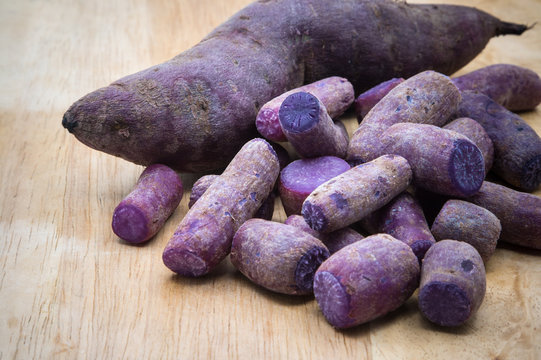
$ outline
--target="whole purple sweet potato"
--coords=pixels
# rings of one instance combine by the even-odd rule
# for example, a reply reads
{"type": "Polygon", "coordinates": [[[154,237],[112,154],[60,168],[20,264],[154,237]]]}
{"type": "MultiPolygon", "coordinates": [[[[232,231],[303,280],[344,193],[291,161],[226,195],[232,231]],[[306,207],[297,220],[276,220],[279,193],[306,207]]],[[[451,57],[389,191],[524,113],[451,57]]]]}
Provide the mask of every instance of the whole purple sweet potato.
{"type": "Polygon", "coordinates": [[[438,126],[444,125],[456,110],[460,100],[460,92],[447,76],[433,71],[424,71],[399,84],[380,100],[363,120],[353,134],[349,143],[347,159],[353,165],[372,160],[381,155],[381,144],[380,137],[382,133],[392,125],[400,123],[411,123],[430,124],[438,126]]]}
{"type": "Polygon", "coordinates": [[[366,217],[361,222],[362,226],[373,234],[378,233],[386,233],[403,242],[412,248],[412,250],[419,260],[421,262],[426,252],[436,241],[430,230],[421,207],[415,198],[407,192],[403,192],[397,196],[390,202],[366,217]]]}
{"type": "Polygon", "coordinates": [[[257,115],[256,120],[256,126],[259,133],[267,139],[274,141],[288,141],[281,128],[279,120],[279,110],[284,99],[293,93],[302,92],[306,92],[312,94],[322,103],[330,118],[334,119],[341,115],[347,110],[354,100],[354,89],[350,82],[343,78],[335,76],[333,76],[294,89],[286,92],[274,98],[262,106],[257,115]]]}
{"type": "Polygon", "coordinates": [[[478,192],[465,200],[467,200],[490,211],[500,220],[501,226],[501,232],[499,240],[529,248],[541,250],[541,197],[531,194],[514,190],[505,186],[485,181],[478,192]]]}
{"type": "Polygon", "coordinates": [[[447,201],[442,208],[431,227],[431,232],[437,240],[451,239],[468,243],[474,247],[479,253],[485,264],[495,251],[502,227],[500,222],[496,216],[486,209],[466,201],[452,199],[447,201]]]}
{"type": "Polygon", "coordinates": [[[379,234],[370,236],[362,240],[345,247],[332,255],[319,267],[314,278],[314,294],[318,304],[324,316],[331,325],[338,328],[346,328],[362,324],[384,315],[398,308],[413,294],[419,283],[420,267],[417,258],[409,246],[387,234],[379,234]]]}
{"type": "Polygon", "coordinates": [[[363,236],[353,229],[349,227],[344,228],[325,234],[312,229],[306,222],[301,215],[291,215],[285,220],[284,224],[290,225],[300,229],[306,232],[322,241],[328,249],[331,254],[332,254],[346,246],[358,241],[363,240],[363,236]]]}
{"type": "Polygon", "coordinates": [[[217,266],[229,253],[233,237],[238,228],[247,220],[253,216],[272,190],[279,173],[279,162],[275,152],[268,142],[262,139],[253,139],[244,145],[221,175],[217,178],[186,214],[168,243],[162,255],[163,262],[171,270],[181,275],[193,277],[205,275],[217,266]]]}
{"type": "Polygon", "coordinates": [[[508,64],[493,64],[452,79],[453,83],[462,91],[471,90],[485,94],[499,104],[511,111],[521,111],[534,109],[541,101],[541,79],[534,71],[519,66],[508,64]]]}
{"type": "Polygon", "coordinates": [[[392,77],[409,77],[428,68],[446,74],[452,74],[473,59],[485,46],[491,37],[507,34],[520,34],[526,30],[526,26],[503,22],[480,10],[463,6],[441,5],[416,5],[390,0],[315,0],[308,2],[296,0],[256,1],[235,14],[196,45],[168,61],[120,79],[83,97],[72,105],[63,116],[62,125],[79,140],[88,146],[142,165],[163,163],[177,170],[197,172],[223,168],[247,140],[256,136],[255,118],[262,105],[288,90],[331,76],[340,76],[350,80],[357,91],[363,91],[392,77]]]}
{"type": "Polygon", "coordinates": [[[339,175],[317,187],[305,200],[302,207],[302,214],[305,220],[312,229],[322,232],[328,233],[350,225],[360,220],[367,215],[383,206],[408,187],[412,178],[412,170],[406,159],[400,156],[392,155],[384,155],[372,161],[357,166],[339,175]]]}
{"type": "Polygon", "coordinates": [[[413,184],[431,191],[445,195],[462,197],[472,195],[480,188],[485,177],[485,169],[484,160],[481,152],[473,142],[463,135],[453,131],[444,129],[433,125],[410,123],[399,123],[388,128],[380,137],[381,142],[380,154],[395,154],[406,158],[410,164],[413,174],[413,184]]]}
{"type": "MultiPolygon", "coordinates": [[[[214,175],[205,175],[198,179],[193,185],[191,190],[188,208],[191,208],[195,203],[219,176],[220,175],[214,175]]],[[[273,216],[274,212],[275,193],[271,192],[254,215],[253,217],[262,219],[271,220],[273,216]]]]}
{"type": "Polygon", "coordinates": [[[300,229],[285,224],[259,219],[250,219],[239,228],[233,239],[230,258],[232,263],[236,268],[253,282],[270,290],[281,293],[295,295],[302,295],[311,294],[313,290],[313,277],[320,264],[329,257],[329,251],[321,241],[300,229]]]}
{"type": "Polygon", "coordinates": [[[295,160],[281,170],[278,187],[281,201],[283,205],[286,215],[299,214],[301,213],[302,204],[309,194],[320,185],[334,177],[350,169],[349,165],[345,160],[331,156],[325,156],[316,158],[295,160]]]}
{"type": "Polygon", "coordinates": [[[157,233],[178,206],[183,194],[183,187],[180,178],[175,171],[164,165],[160,164],[154,164],[147,167],[140,176],[135,187],[129,195],[124,198],[114,210],[112,221],[112,228],[115,234],[124,240],[131,243],[141,243],[147,241],[157,233]]]}
{"type": "Polygon", "coordinates": [[[305,158],[311,158],[325,156],[335,156],[341,158],[345,158],[348,147],[349,136],[344,126],[336,125],[328,114],[324,105],[312,94],[305,92],[295,92],[284,99],[279,111],[279,119],[280,125],[285,136],[300,157],[305,158]]]}
{"type": "Polygon", "coordinates": [[[465,136],[473,142],[478,147],[482,154],[485,164],[485,174],[488,173],[492,166],[494,158],[494,147],[492,141],[482,126],[476,121],[470,118],[464,117],[453,120],[442,128],[455,131],[465,136]]]}
{"type": "Polygon", "coordinates": [[[356,116],[359,124],[369,111],[389,92],[394,88],[405,80],[404,78],[393,78],[382,83],[364,92],[357,97],[354,102],[354,107],[356,116]]]}
{"type": "Polygon", "coordinates": [[[457,326],[462,324],[470,318],[479,308],[483,300],[486,289],[486,276],[483,261],[475,248],[467,243],[454,240],[442,240],[433,245],[427,252],[423,260],[418,302],[421,313],[430,321],[442,326],[457,326]]]}
{"type": "Polygon", "coordinates": [[[493,165],[491,170],[507,182],[523,191],[533,191],[541,185],[541,138],[531,126],[519,116],[506,109],[484,94],[464,90],[457,115],[463,117],[470,117],[481,124],[493,142],[494,150],[494,158],[493,165]]]}

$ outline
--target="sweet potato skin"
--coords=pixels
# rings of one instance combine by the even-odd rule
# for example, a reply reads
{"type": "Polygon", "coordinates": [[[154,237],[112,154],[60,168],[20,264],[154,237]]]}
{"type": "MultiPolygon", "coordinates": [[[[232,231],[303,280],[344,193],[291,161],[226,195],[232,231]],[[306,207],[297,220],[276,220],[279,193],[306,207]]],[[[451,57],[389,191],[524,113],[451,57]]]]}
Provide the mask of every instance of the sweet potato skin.
{"type": "Polygon", "coordinates": [[[231,242],[236,231],[244,222],[252,217],[272,190],[279,172],[279,163],[275,152],[268,142],[262,139],[253,139],[244,145],[221,175],[217,178],[202,196],[187,213],[181,222],[164,250],[162,257],[164,264],[173,271],[181,275],[191,277],[202,276],[213,270],[229,253],[231,246],[231,242]]]}
{"type": "Polygon", "coordinates": [[[408,245],[386,234],[380,234],[367,237],[362,240],[345,247],[329,257],[318,269],[314,278],[314,294],[319,306],[328,322],[336,328],[347,328],[362,324],[384,315],[400,306],[413,294],[419,283],[420,267],[417,259],[408,245]]]}
{"type": "Polygon", "coordinates": [[[301,215],[291,215],[285,220],[284,224],[290,225],[300,229],[321,240],[325,244],[331,255],[344,247],[353,243],[365,239],[362,235],[350,227],[343,228],[327,234],[316,231],[309,226],[301,215]]]}
{"type": "Polygon", "coordinates": [[[410,246],[420,262],[421,262],[426,252],[436,241],[430,230],[421,207],[415,198],[409,193],[405,191],[397,196],[387,204],[361,220],[362,227],[373,233],[386,233],[403,242],[410,246]]]}
{"type": "Polygon", "coordinates": [[[141,243],[147,241],[151,238],[161,229],[165,222],[179,205],[183,194],[183,188],[181,180],[174,170],[162,164],[154,164],[147,167],[140,176],[135,187],[119,204],[115,209],[113,213],[112,228],[116,235],[128,242],[133,243],[141,243]]]}
{"type": "Polygon", "coordinates": [[[427,252],[423,261],[418,301],[421,312],[428,320],[442,326],[457,326],[462,324],[470,318],[478,309],[483,301],[486,290],[486,276],[484,264],[480,256],[474,247],[467,243],[454,240],[442,240],[433,245],[427,252]]]}
{"type": "Polygon", "coordinates": [[[431,228],[431,232],[437,240],[451,239],[468,243],[474,247],[479,253],[485,264],[495,252],[496,247],[501,231],[501,224],[497,217],[489,211],[472,203],[460,200],[453,199],[447,201],[444,205],[434,221],[431,228]]]}
{"type": "Polygon", "coordinates": [[[486,95],[502,106],[511,111],[524,111],[534,109],[541,101],[541,79],[534,71],[518,66],[510,64],[494,64],[452,79],[453,83],[462,91],[470,90],[482,93],[486,95]]]}
{"type": "Polygon", "coordinates": [[[294,93],[299,92],[307,92],[317,97],[324,106],[327,111],[329,116],[334,119],[341,115],[347,110],[354,100],[354,90],[352,85],[347,79],[335,76],[332,76],[288,91],[274,98],[262,106],[257,115],[256,120],[256,126],[259,133],[268,140],[282,142],[288,140],[283,132],[279,122],[279,110],[281,105],[285,98],[294,93]]]}
{"type": "Polygon", "coordinates": [[[433,71],[425,71],[410,78],[398,85],[376,104],[363,120],[350,138],[347,159],[350,163],[356,164],[372,160],[382,154],[380,137],[382,133],[392,125],[400,123],[412,123],[431,124],[437,126],[443,126],[448,120],[451,115],[455,112],[460,101],[460,94],[458,90],[448,77],[433,71]]]}
{"type": "Polygon", "coordinates": [[[384,155],[372,161],[354,167],[317,187],[304,201],[301,212],[305,220],[312,229],[325,233],[331,232],[350,225],[360,220],[367,215],[383,206],[408,187],[412,178],[411,168],[407,160],[401,156],[391,155],[384,155]]]}
{"type": "Polygon", "coordinates": [[[529,248],[541,250],[541,197],[524,192],[522,192],[491,182],[485,181],[478,192],[465,200],[469,201],[490,211],[500,220],[502,229],[499,240],[509,243],[529,248]]]}
{"type": "Polygon", "coordinates": [[[223,168],[246,141],[256,136],[255,117],[260,107],[269,100],[290,89],[331,76],[348,78],[359,92],[392,77],[408,77],[428,67],[449,75],[467,63],[482,50],[491,37],[502,34],[523,32],[527,27],[506,24],[481,11],[465,7],[440,5],[413,5],[389,0],[367,1],[342,1],[312,0],[309,6],[301,0],[256,1],[240,11],[214,30],[198,44],[166,62],[118,80],[85,96],[71,106],[63,117],[62,125],[79,140],[91,147],[139,164],[163,163],[179,171],[198,172],[223,168]],[[385,29],[386,36],[367,37],[362,35],[374,33],[374,29],[385,29]],[[463,36],[465,29],[476,36],[463,36]]]}
{"type": "MultiPolygon", "coordinates": [[[[188,208],[191,208],[195,203],[219,176],[220,175],[208,174],[210,175],[205,175],[200,178],[193,184],[188,205],[188,208]]],[[[274,192],[271,192],[254,215],[254,218],[259,218],[268,220],[272,219],[274,212],[274,208],[275,196],[274,192]]]]}
{"type": "Polygon", "coordinates": [[[329,257],[329,251],[320,240],[297,228],[285,224],[258,219],[250,219],[239,228],[233,239],[230,258],[232,263],[236,268],[253,282],[270,290],[281,293],[293,295],[304,295],[311,294],[313,290],[313,277],[320,264],[329,257]]]}
{"type": "Polygon", "coordinates": [[[394,88],[405,80],[404,78],[393,78],[382,83],[368,90],[361,94],[355,99],[354,104],[355,113],[359,124],[369,111],[389,92],[394,88]]]}
{"type": "Polygon", "coordinates": [[[463,90],[461,103],[457,115],[463,117],[470,117],[481,124],[493,142],[494,148],[494,158],[492,171],[507,182],[523,191],[532,192],[541,185],[541,137],[519,116],[506,109],[484,94],[463,90]]]}

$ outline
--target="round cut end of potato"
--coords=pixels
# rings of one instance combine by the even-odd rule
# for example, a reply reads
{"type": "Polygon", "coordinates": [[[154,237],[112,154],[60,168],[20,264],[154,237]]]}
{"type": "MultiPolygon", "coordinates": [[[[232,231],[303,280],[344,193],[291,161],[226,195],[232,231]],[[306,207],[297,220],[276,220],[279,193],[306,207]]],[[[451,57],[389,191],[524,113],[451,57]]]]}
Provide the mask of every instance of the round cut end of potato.
{"type": "Polygon", "coordinates": [[[309,201],[304,201],[301,212],[306,222],[312,229],[317,231],[324,232],[327,227],[329,222],[320,206],[313,204],[309,201]]]}
{"type": "Polygon", "coordinates": [[[290,95],[283,101],[279,111],[279,117],[281,126],[284,131],[298,133],[309,130],[317,124],[319,120],[319,114],[320,104],[318,99],[312,94],[305,92],[298,92],[290,95]]]}
{"type": "Polygon", "coordinates": [[[174,272],[180,275],[188,277],[196,277],[204,275],[209,271],[207,263],[200,257],[189,250],[182,247],[173,247],[165,249],[162,255],[162,259],[165,265],[174,272]]]}
{"type": "Polygon", "coordinates": [[[521,187],[526,191],[533,191],[537,189],[541,183],[541,155],[539,155],[534,157],[528,161],[526,163],[523,167],[523,172],[521,178],[521,187]]]}
{"type": "Polygon", "coordinates": [[[140,243],[148,240],[148,233],[147,218],[143,211],[134,205],[122,203],[114,210],[112,221],[112,228],[114,233],[122,239],[131,243],[140,243]]]}
{"type": "Polygon", "coordinates": [[[319,307],[327,320],[331,325],[337,328],[344,328],[349,327],[354,324],[348,315],[350,307],[350,297],[345,288],[340,282],[332,273],[325,271],[316,272],[314,279],[314,294],[319,307]]]}
{"type": "Polygon", "coordinates": [[[426,318],[432,322],[441,326],[458,326],[465,322],[471,315],[471,303],[466,294],[461,288],[454,284],[437,281],[424,285],[419,294],[419,306],[420,310],[426,318]]]}
{"type": "Polygon", "coordinates": [[[300,259],[297,264],[295,272],[295,282],[301,292],[312,292],[313,289],[314,275],[317,270],[323,261],[325,261],[330,255],[329,250],[323,247],[314,246],[305,253],[300,259]]]}
{"type": "Polygon", "coordinates": [[[459,193],[455,195],[468,196],[472,195],[480,189],[485,177],[485,168],[483,156],[480,150],[471,141],[460,139],[455,141],[449,165],[449,175],[459,193]]]}

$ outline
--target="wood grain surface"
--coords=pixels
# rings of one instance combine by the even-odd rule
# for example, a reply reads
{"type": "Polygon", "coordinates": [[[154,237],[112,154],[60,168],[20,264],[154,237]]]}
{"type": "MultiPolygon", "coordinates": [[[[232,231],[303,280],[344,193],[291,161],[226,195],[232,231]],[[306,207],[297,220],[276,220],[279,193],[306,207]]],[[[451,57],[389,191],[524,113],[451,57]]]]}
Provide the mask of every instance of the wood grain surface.
{"type": "MultiPolygon", "coordinates": [[[[186,279],[173,275],[160,261],[163,248],[187,209],[189,190],[171,219],[151,242],[143,246],[129,246],[111,232],[111,215],[116,205],[131,189],[143,168],[86,147],[61,127],[62,113],[79,97],[120,77],[161,62],[197,43],[208,32],[251,1],[247,0],[106,0],[84,1],[59,0],[43,1],[0,1],[0,240],[0,359],[286,359],[541,359],[541,253],[502,245],[487,265],[487,291],[484,303],[472,321],[456,329],[440,329],[424,320],[417,309],[416,294],[400,309],[380,319],[347,331],[337,331],[327,324],[313,298],[278,295],[251,284],[226,261],[212,275],[199,279],[186,279]]],[[[541,28],[540,24],[520,37],[510,36],[493,39],[482,53],[459,74],[490,64],[503,62],[526,66],[541,74],[541,28]]],[[[508,21],[530,24],[541,20],[541,0],[457,0],[453,3],[474,5],[508,21]]],[[[541,134],[541,108],[521,115],[541,134]]],[[[285,221],[285,215],[278,199],[274,220],[285,221]]],[[[188,191],[198,175],[182,175],[185,186],[188,191]]],[[[350,116],[345,119],[350,132],[356,121],[350,116]]]]}

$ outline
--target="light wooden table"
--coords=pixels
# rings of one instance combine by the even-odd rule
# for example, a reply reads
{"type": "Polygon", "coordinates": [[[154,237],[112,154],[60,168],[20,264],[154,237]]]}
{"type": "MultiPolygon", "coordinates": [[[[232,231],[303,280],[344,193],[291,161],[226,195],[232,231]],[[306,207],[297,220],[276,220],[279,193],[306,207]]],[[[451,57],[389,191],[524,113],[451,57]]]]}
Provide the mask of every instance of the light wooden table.
{"type": "MultiPolygon", "coordinates": [[[[0,359],[56,359],[60,358],[119,359],[264,358],[345,359],[541,359],[541,253],[503,246],[489,263],[486,299],[477,315],[463,327],[448,330],[432,326],[419,315],[415,295],[402,308],[381,319],[347,331],[336,331],[326,323],[313,299],[282,296],[254,286],[225,262],[213,275],[193,280],[176,277],[161,263],[162,250],[187,208],[187,191],[176,213],[152,242],[144,246],[130,246],[121,242],[110,230],[113,207],[129,192],[143,168],[85,147],[61,127],[62,113],[79,97],[118,78],[163,61],[193,45],[207,33],[246,4],[249,0],[108,1],[33,1],[2,1],[0,5],[0,207],[0,359]]],[[[528,67],[541,74],[541,25],[520,36],[493,39],[483,53],[460,73],[493,63],[506,62],[528,67]]],[[[506,20],[530,24],[541,20],[541,1],[457,0],[484,9],[506,20]]],[[[523,117],[541,134],[541,108],[523,117]]],[[[282,221],[286,218],[278,201],[274,220],[282,221]]],[[[188,190],[197,176],[183,175],[188,190]]]]}

